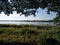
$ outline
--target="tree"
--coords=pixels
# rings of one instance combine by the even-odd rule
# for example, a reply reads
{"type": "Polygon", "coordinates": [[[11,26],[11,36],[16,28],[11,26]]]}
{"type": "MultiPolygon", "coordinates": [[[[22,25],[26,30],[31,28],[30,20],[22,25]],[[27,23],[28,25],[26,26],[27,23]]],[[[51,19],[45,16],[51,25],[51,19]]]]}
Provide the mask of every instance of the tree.
{"type": "Polygon", "coordinates": [[[35,17],[35,13],[36,13],[38,8],[43,8],[41,9],[47,8],[47,10],[48,8],[47,13],[50,14],[50,11],[57,12],[57,18],[56,16],[55,21],[56,19],[60,20],[60,0],[0,0],[0,13],[3,12],[7,15],[9,16],[9,14],[13,14],[13,11],[17,11],[16,12],[21,14],[19,15],[24,14],[25,16],[34,15],[35,17]]]}

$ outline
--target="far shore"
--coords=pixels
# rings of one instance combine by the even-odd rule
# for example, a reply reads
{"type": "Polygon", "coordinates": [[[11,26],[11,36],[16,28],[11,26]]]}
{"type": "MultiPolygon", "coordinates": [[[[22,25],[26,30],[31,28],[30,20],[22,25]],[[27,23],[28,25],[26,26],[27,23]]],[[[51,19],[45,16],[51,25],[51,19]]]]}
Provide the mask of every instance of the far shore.
{"type": "Polygon", "coordinates": [[[0,20],[0,22],[2,21],[5,22],[3,21],[15,22],[53,22],[53,20],[0,20]]]}

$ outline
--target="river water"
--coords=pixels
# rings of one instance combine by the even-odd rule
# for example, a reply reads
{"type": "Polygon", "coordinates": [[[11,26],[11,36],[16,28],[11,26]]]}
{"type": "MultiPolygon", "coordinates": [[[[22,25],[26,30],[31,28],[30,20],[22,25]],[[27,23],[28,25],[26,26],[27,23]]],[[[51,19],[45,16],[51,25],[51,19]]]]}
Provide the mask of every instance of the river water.
{"type": "Polygon", "coordinates": [[[0,24],[18,24],[16,25],[24,24],[35,25],[54,25],[54,23],[52,22],[20,22],[22,21],[19,22],[15,21],[17,22],[11,21],[0,21],[0,24]]]}

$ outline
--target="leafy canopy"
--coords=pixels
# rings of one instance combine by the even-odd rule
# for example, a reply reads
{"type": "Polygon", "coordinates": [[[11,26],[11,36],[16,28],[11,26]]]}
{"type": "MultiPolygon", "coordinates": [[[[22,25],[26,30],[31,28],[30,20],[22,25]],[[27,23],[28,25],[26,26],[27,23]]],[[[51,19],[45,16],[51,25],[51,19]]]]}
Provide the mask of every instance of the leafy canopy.
{"type": "Polygon", "coordinates": [[[48,8],[47,13],[50,14],[50,11],[57,12],[57,16],[58,17],[54,18],[60,20],[60,0],[0,0],[0,13],[3,12],[7,15],[9,16],[9,14],[13,14],[13,11],[17,11],[16,12],[21,14],[19,15],[24,14],[25,16],[34,15],[35,17],[35,13],[36,13],[38,8],[43,8],[41,9],[47,8],[47,10],[48,8]]]}

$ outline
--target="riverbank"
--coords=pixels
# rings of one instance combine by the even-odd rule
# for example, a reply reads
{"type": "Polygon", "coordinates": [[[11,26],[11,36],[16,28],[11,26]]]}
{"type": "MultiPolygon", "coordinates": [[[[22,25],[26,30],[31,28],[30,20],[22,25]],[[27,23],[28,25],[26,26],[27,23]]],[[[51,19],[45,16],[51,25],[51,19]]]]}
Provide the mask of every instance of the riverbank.
{"type": "Polygon", "coordinates": [[[60,26],[43,26],[29,25],[10,25],[6,24],[8,25],[4,24],[0,24],[0,45],[5,45],[3,44],[10,45],[50,45],[48,44],[55,45],[53,44],[58,45],[59,44],[60,45],[60,26]],[[51,43],[51,41],[52,41],[52,42],[51,43]]]}

